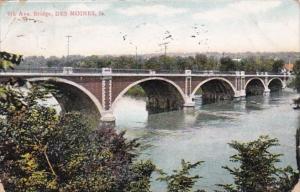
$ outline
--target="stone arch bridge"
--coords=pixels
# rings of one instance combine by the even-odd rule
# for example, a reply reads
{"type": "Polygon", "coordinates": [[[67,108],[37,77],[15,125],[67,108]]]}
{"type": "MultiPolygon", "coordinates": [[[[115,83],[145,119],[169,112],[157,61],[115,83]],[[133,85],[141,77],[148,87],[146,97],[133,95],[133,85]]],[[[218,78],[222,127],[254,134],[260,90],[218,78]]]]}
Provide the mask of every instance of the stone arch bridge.
{"type": "Polygon", "coordinates": [[[285,88],[286,82],[291,76],[286,74],[271,74],[266,72],[251,74],[246,74],[242,71],[229,72],[209,71],[202,71],[194,72],[187,70],[177,73],[161,72],[157,72],[150,70],[117,70],[108,68],[96,69],[78,69],[67,67],[62,68],[17,69],[13,71],[0,72],[0,81],[4,82],[10,78],[21,78],[33,82],[47,82],[55,85],[61,94],[55,96],[63,111],[80,111],[88,115],[103,126],[114,124],[115,120],[113,112],[117,102],[129,89],[136,85],[141,86],[147,95],[147,109],[149,113],[154,113],[166,111],[176,110],[188,107],[195,107],[194,99],[196,94],[201,94],[203,100],[210,102],[221,100],[243,97],[254,94],[268,94],[269,92],[285,88]]]}

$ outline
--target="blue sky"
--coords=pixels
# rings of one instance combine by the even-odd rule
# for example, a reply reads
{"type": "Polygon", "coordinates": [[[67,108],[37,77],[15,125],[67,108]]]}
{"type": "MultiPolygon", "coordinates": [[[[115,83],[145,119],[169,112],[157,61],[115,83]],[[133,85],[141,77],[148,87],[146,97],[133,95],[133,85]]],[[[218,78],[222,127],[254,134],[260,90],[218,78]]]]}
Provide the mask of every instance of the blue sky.
{"type": "Polygon", "coordinates": [[[61,56],[67,54],[66,35],[71,35],[70,44],[70,54],[77,54],[88,55],[95,54],[99,55],[106,54],[134,54],[137,46],[138,54],[159,53],[163,51],[162,43],[168,43],[168,52],[205,52],[209,51],[228,52],[263,51],[300,51],[299,28],[300,2],[296,0],[130,0],[84,1],[31,1],[5,1],[1,3],[0,12],[1,49],[26,55],[40,55],[47,56],[54,55],[61,56]],[[70,11],[94,11],[98,16],[70,16],[70,11]],[[52,16],[35,16],[33,12],[48,12],[52,16]],[[56,11],[66,11],[68,16],[55,16],[56,11]],[[27,19],[20,16],[20,12],[28,13],[27,19]],[[16,12],[16,16],[8,15],[12,12],[16,12]]]}

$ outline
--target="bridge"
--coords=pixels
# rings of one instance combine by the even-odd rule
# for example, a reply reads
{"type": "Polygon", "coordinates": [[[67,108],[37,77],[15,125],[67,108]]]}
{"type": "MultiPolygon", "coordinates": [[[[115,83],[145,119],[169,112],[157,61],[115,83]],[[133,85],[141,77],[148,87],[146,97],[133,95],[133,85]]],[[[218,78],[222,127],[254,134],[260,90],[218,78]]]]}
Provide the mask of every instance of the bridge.
{"type": "Polygon", "coordinates": [[[21,68],[10,71],[0,72],[0,82],[6,81],[10,78],[20,78],[28,80],[30,82],[45,82],[53,84],[59,90],[59,94],[54,96],[60,105],[63,111],[80,111],[104,127],[109,126],[115,122],[115,118],[113,114],[117,101],[131,88],[137,85],[141,86],[145,92],[147,97],[147,109],[149,113],[154,113],[194,107],[195,105],[194,99],[196,94],[201,94],[203,101],[212,102],[219,100],[238,98],[250,95],[266,95],[273,91],[285,88],[286,82],[291,76],[287,74],[272,74],[267,72],[263,72],[248,74],[242,71],[227,72],[213,71],[195,71],[187,70],[179,72],[158,71],[148,70],[131,70],[104,68],[99,69],[62,67],[64,68],[47,68],[23,69],[21,68]]]}

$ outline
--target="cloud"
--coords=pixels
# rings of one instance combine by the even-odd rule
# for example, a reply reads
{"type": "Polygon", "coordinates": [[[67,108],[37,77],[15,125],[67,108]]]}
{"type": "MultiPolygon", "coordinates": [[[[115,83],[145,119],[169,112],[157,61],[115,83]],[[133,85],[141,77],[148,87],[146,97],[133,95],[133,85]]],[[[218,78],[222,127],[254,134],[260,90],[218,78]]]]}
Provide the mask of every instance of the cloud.
{"type": "Polygon", "coordinates": [[[251,14],[255,14],[264,13],[277,7],[281,5],[282,1],[276,0],[264,0],[266,1],[258,0],[253,0],[249,1],[236,1],[225,6],[221,8],[206,11],[202,12],[195,13],[193,16],[194,19],[200,19],[217,22],[218,21],[222,21],[225,19],[238,18],[244,15],[251,14]]]}
{"type": "Polygon", "coordinates": [[[138,5],[137,6],[133,6],[128,8],[118,9],[116,10],[120,13],[128,16],[147,15],[166,16],[171,16],[184,13],[187,12],[187,9],[181,8],[176,8],[163,5],[148,5],[144,6],[138,5]]]}

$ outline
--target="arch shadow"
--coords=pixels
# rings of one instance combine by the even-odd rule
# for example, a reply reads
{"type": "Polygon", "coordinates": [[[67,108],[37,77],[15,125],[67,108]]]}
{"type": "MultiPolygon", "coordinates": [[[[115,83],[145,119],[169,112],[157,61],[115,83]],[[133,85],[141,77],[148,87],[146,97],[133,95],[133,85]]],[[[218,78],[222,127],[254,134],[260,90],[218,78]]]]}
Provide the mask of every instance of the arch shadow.
{"type": "Polygon", "coordinates": [[[283,80],[277,77],[276,77],[274,78],[273,78],[268,81],[268,85],[267,85],[271,92],[275,92],[279,91],[283,89],[285,85],[283,81],[281,81],[283,80]]]}
{"type": "Polygon", "coordinates": [[[101,104],[97,98],[88,90],[84,87],[72,81],[66,79],[54,77],[41,77],[35,78],[26,79],[30,82],[42,82],[50,84],[54,86],[59,92],[53,95],[58,102],[63,112],[78,111],[82,113],[84,117],[86,117],[92,126],[98,126],[101,117],[103,113],[103,108],[101,104]]]}
{"type": "Polygon", "coordinates": [[[214,78],[205,79],[207,80],[203,81],[196,86],[191,95],[193,99],[194,98],[198,90],[202,89],[202,101],[205,103],[211,103],[222,100],[230,100],[237,96],[238,95],[236,89],[230,81],[224,78],[220,77],[212,77],[214,78]]]}
{"type": "Polygon", "coordinates": [[[141,86],[146,93],[147,101],[147,109],[150,114],[154,113],[158,113],[168,111],[178,110],[182,108],[186,99],[185,95],[181,88],[177,84],[170,80],[165,78],[159,77],[151,77],[142,79],[131,84],[121,91],[112,104],[112,110],[114,111],[117,102],[125,95],[128,90],[137,85],[141,86]]]}
{"type": "Polygon", "coordinates": [[[257,78],[255,77],[250,79],[246,82],[245,86],[246,96],[263,95],[265,91],[266,89],[267,91],[267,88],[264,82],[261,78],[257,78]]]}

